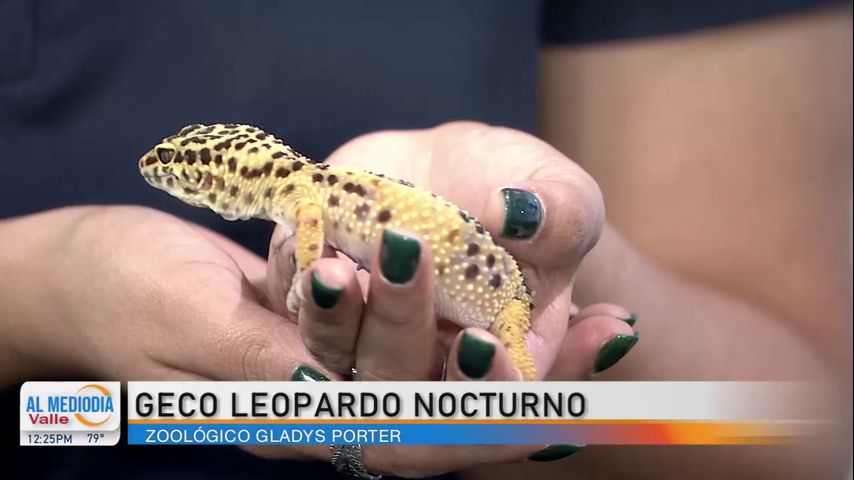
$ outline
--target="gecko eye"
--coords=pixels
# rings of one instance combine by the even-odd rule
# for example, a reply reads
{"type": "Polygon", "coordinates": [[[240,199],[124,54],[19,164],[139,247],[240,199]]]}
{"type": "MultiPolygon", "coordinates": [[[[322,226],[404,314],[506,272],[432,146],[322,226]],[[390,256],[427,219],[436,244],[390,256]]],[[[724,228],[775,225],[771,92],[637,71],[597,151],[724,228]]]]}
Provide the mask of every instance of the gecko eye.
{"type": "Polygon", "coordinates": [[[162,164],[169,164],[173,159],[175,155],[175,151],[173,148],[163,147],[156,148],[156,153],[157,157],[162,164]]]}

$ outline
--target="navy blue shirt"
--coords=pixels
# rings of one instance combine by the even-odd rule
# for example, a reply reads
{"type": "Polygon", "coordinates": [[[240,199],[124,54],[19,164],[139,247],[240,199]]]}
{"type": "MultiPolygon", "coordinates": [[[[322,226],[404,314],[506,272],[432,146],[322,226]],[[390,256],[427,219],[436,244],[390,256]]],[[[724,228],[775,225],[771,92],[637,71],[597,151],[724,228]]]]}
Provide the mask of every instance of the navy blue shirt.
{"type": "MultiPolygon", "coordinates": [[[[146,185],[137,172],[137,158],[155,142],[189,123],[250,123],[268,130],[310,157],[322,159],[354,136],[379,129],[427,127],[455,119],[472,119],[533,132],[535,126],[536,60],[541,42],[595,42],[687,30],[838,1],[697,1],[631,0],[567,1],[487,0],[404,2],[395,0],[302,2],[175,0],[116,2],[112,0],[0,0],[0,219],[72,204],[141,204],[167,211],[217,230],[263,255],[273,226],[264,222],[227,222],[207,210],[190,207],[146,185]]],[[[292,477],[331,475],[329,467],[259,460],[233,448],[124,448],[104,449],[58,448],[20,449],[2,464],[8,470],[22,464],[30,475],[75,478],[96,472],[113,471],[126,475],[191,478],[292,477]]],[[[3,441],[16,439],[17,417],[7,414],[0,422],[3,441]]],[[[17,393],[0,397],[5,413],[17,412],[17,393]]]]}

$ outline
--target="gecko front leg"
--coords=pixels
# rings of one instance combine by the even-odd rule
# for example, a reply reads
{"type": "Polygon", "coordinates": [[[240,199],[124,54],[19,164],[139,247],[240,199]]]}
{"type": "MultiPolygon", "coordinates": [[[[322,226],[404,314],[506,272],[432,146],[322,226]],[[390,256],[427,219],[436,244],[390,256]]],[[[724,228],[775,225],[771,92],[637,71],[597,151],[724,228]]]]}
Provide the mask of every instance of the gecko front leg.
{"type": "Polygon", "coordinates": [[[320,258],[324,241],[322,210],[317,204],[306,201],[300,201],[295,210],[295,226],[296,244],[295,253],[296,267],[291,286],[286,298],[287,309],[297,314],[304,300],[301,282],[302,274],[316,259],[320,258]]]}

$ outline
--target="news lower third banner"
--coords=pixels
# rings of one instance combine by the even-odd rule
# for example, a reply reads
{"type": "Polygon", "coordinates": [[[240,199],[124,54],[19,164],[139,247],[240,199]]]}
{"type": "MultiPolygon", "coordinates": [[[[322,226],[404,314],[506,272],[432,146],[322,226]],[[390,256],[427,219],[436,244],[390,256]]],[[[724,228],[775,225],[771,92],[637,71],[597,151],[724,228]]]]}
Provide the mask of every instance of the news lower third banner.
{"type": "Polygon", "coordinates": [[[525,444],[682,445],[776,444],[821,434],[831,425],[827,419],[817,418],[812,400],[816,391],[807,384],[758,382],[128,382],[128,444],[141,445],[225,444],[243,445],[284,444],[410,444],[414,445],[525,444]]]}

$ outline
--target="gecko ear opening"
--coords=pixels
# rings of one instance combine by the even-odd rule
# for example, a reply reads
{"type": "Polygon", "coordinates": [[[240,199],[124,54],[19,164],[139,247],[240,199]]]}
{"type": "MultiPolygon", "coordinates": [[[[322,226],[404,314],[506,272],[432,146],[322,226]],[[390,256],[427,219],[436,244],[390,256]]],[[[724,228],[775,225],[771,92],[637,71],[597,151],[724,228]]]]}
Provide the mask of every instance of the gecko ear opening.
{"type": "Polygon", "coordinates": [[[158,146],[155,150],[156,155],[158,159],[161,163],[165,165],[170,163],[173,159],[175,155],[175,149],[170,146],[158,146]]]}

